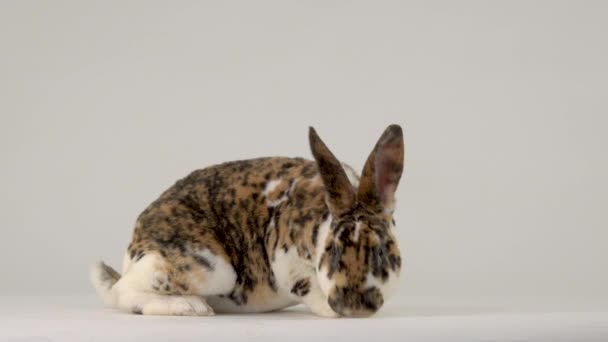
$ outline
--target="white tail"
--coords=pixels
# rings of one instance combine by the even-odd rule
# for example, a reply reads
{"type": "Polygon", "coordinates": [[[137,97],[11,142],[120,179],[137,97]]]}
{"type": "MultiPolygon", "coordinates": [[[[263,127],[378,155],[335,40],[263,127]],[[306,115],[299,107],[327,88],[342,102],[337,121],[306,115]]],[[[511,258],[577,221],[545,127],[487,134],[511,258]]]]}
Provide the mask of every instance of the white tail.
{"type": "Polygon", "coordinates": [[[121,275],[116,271],[112,268],[101,261],[99,261],[91,267],[90,274],[90,279],[95,289],[98,294],[102,299],[106,305],[111,306],[115,306],[114,299],[111,290],[114,284],[120,279],[121,275]]]}

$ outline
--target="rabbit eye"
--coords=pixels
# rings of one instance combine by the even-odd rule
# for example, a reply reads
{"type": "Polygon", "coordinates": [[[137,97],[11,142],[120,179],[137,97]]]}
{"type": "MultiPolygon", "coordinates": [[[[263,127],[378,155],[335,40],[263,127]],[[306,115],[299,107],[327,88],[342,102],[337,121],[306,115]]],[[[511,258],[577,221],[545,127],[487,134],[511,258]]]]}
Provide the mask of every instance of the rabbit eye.
{"type": "Polygon", "coordinates": [[[326,246],[325,250],[325,254],[328,256],[330,260],[335,258],[336,257],[338,253],[336,245],[333,243],[330,245],[326,246]]]}
{"type": "Polygon", "coordinates": [[[377,254],[377,262],[378,264],[382,264],[384,261],[385,257],[385,253],[383,249],[381,249],[377,254]]]}

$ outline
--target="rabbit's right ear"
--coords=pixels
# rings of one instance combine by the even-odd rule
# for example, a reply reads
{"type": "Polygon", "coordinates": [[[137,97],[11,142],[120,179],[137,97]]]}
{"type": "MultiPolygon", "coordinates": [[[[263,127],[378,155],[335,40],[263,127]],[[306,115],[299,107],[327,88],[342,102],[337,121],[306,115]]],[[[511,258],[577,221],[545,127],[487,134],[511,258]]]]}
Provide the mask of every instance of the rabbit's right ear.
{"type": "Polygon", "coordinates": [[[390,125],[384,132],[378,141],[375,147],[369,156],[362,172],[358,193],[358,200],[374,211],[381,212],[388,208],[391,209],[394,203],[394,195],[401,177],[404,165],[404,141],[402,128],[398,125],[390,125]]]}
{"type": "Polygon", "coordinates": [[[316,162],[317,166],[325,187],[327,195],[329,209],[334,216],[340,216],[349,211],[355,206],[356,200],[356,193],[347,176],[341,164],[327,147],[315,131],[313,127],[309,127],[309,139],[311,150],[316,162]]]}

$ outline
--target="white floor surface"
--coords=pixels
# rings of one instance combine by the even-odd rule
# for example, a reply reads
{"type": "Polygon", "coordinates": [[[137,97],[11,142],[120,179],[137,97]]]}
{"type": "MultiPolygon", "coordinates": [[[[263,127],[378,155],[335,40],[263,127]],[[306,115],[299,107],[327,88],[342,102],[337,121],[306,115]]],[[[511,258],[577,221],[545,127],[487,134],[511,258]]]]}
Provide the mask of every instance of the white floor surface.
{"type": "Polygon", "coordinates": [[[125,314],[103,307],[95,297],[7,297],[0,297],[0,342],[95,341],[264,341],[309,341],[332,341],[341,342],[364,341],[371,342],[406,341],[608,341],[608,308],[602,302],[582,305],[540,304],[516,304],[505,301],[501,303],[479,300],[474,301],[448,302],[435,298],[403,298],[390,303],[375,317],[364,319],[322,319],[314,316],[301,307],[269,314],[221,315],[210,317],[158,317],[125,314]]]}

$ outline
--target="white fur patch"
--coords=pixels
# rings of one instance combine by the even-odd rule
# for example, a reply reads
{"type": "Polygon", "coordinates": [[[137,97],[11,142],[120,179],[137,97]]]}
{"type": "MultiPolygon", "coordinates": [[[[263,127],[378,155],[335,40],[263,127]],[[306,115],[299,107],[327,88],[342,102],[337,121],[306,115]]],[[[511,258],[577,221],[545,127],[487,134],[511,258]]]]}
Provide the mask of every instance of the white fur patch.
{"type": "Polygon", "coordinates": [[[316,259],[315,261],[317,266],[325,247],[325,244],[328,236],[332,220],[332,216],[328,214],[328,218],[320,224],[317,236],[316,245],[316,259]]]}
{"type": "Polygon", "coordinates": [[[273,218],[271,218],[269,223],[267,227],[267,231],[274,230],[276,227],[275,223],[275,219],[273,218]]]}
{"type": "Polygon", "coordinates": [[[392,201],[385,206],[383,211],[385,215],[393,215],[393,214],[395,210],[396,200],[397,199],[393,197],[392,201]]]}
{"type": "Polygon", "coordinates": [[[327,272],[320,269],[318,267],[321,256],[325,249],[325,243],[329,234],[330,227],[332,220],[331,214],[325,221],[320,224],[319,230],[317,238],[316,253],[315,267],[319,284],[320,287],[325,296],[329,296],[329,292],[333,286],[333,281],[327,277],[327,272]]]}
{"type": "MultiPolygon", "coordinates": [[[[289,189],[278,199],[273,201],[267,198],[266,202],[268,207],[275,207],[279,205],[288,199],[289,195],[293,190],[298,182],[294,180],[291,185],[289,189]]],[[[272,180],[270,181],[269,181],[263,193],[268,198],[268,194],[272,192],[281,182],[281,180],[272,180]],[[266,189],[271,189],[267,193],[266,189]],[[275,182],[279,182],[275,184],[274,185],[275,182]]]]}
{"type": "Polygon", "coordinates": [[[329,296],[331,289],[335,286],[335,282],[327,277],[327,272],[323,272],[323,268],[317,272],[317,277],[319,284],[320,287],[325,296],[329,296]]]}
{"type": "Polygon", "coordinates": [[[136,263],[134,263],[127,267],[128,271],[123,273],[123,277],[119,281],[113,288],[112,290],[120,293],[122,289],[135,289],[145,291],[153,291],[152,286],[154,282],[154,279],[160,276],[159,271],[162,267],[162,258],[158,255],[154,253],[148,253],[136,263]]]}
{"type": "Polygon", "coordinates": [[[342,163],[342,166],[350,182],[353,186],[353,187],[358,188],[359,186],[359,176],[356,172],[352,167],[345,163],[342,163]]]}
{"type": "Polygon", "coordinates": [[[270,200],[267,200],[267,206],[270,207],[275,207],[279,205],[288,199],[287,195],[283,195],[282,197],[274,201],[270,200]]]}
{"type": "Polygon", "coordinates": [[[398,286],[399,279],[399,275],[394,272],[389,270],[389,276],[386,282],[383,283],[381,280],[373,276],[372,271],[366,275],[366,281],[365,288],[375,287],[379,289],[385,301],[389,298],[394,294],[396,289],[398,286]]]}
{"type": "Polygon", "coordinates": [[[221,298],[217,296],[211,296],[207,297],[208,303],[218,312],[264,312],[276,310],[288,307],[297,304],[290,294],[289,283],[289,279],[293,276],[292,271],[293,268],[299,269],[298,263],[302,260],[297,257],[297,250],[293,248],[286,253],[281,249],[276,252],[274,261],[270,264],[275,275],[275,279],[277,287],[277,293],[267,299],[262,303],[253,303],[249,302],[243,305],[237,305],[228,298],[221,298]]]}
{"type": "Polygon", "coordinates": [[[355,225],[355,229],[353,239],[354,241],[358,241],[359,239],[359,237],[361,226],[362,225],[361,222],[357,221],[355,225]]]}
{"type": "MultiPolygon", "coordinates": [[[[212,270],[205,271],[203,282],[199,284],[197,293],[204,296],[224,294],[229,292],[235,287],[237,276],[233,267],[221,257],[214,254],[208,249],[193,252],[209,262],[212,268],[212,270]]],[[[195,278],[190,282],[194,284],[201,281],[195,278]]]]}
{"type": "Polygon", "coordinates": [[[142,313],[148,315],[165,315],[188,316],[207,316],[214,315],[214,311],[206,302],[202,297],[196,296],[168,296],[156,295],[153,297],[149,297],[147,302],[141,306],[142,313]]]}
{"type": "MultiPolygon", "coordinates": [[[[164,261],[161,256],[153,253],[147,254],[136,263],[126,263],[124,267],[128,270],[112,288],[110,293],[113,304],[125,311],[139,311],[145,314],[154,315],[213,315],[213,309],[209,307],[203,298],[199,296],[187,296],[163,295],[155,293],[153,287],[155,283],[167,281],[167,274],[162,271],[164,261]]],[[[220,267],[221,263],[217,257],[216,267],[220,267]]],[[[233,283],[237,279],[232,269],[233,283]]]]}
{"type": "Polygon", "coordinates": [[[268,181],[262,193],[264,196],[268,196],[268,194],[272,193],[276,188],[282,181],[281,179],[275,179],[277,180],[272,180],[268,181]]]}
{"type": "Polygon", "coordinates": [[[147,303],[158,301],[160,295],[153,293],[153,283],[162,262],[161,257],[156,254],[146,254],[143,258],[127,267],[128,271],[124,273],[120,280],[112,287],[111,294],[116,304],[121,310],[130,311],[137,307],[141,311],[147,303]]]}
{"type": "Polygon", "coordinates": [[[314,272],[313,268],[307,260],[302,258],[298,255],[297,248],[293,246],[291,246],[286,253],[282,248],[275,251],[275,258],[271,265],[278,287],[288,293],[290,292],[292,284],[303,277],[309,277],[314,276],[314,272]]]}

